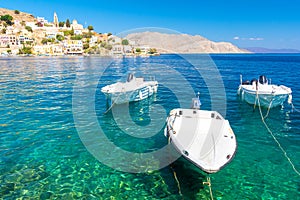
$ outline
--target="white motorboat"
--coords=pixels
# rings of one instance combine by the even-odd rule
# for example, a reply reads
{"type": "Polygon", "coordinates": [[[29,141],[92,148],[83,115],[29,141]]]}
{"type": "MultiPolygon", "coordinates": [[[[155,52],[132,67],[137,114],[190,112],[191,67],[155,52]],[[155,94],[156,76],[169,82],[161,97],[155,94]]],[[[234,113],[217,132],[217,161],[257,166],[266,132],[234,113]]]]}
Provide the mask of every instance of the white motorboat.
{"type": "Polygon", "coordinates": [[[157,92],[158,84],[158,82],[154,80],[146,81],[141,77],[135,77],[133,73],[129,73],[126,82],[118,82],[101,88],[101,92],[105,94],[108,101],[109,105],[117,104],[121,104],[135,101],[139,101],[147,98],[151,96],[155,93],[157,92]]]}
{"type": "Polygon", "coordinates": [[[223,118],[218,112],[212,111],[200,110],[200,102],[199,98],[193,98],[193,104],[191,109],[185,109],[179,108],[171,110],[169,115],[167,118],[167,124],[165,130],[165,136],[168,137],[169,141],[181,155],[206,173],[215,173],[221,169],[234,158],[237,147],[236,137],[228,121],[223,118]]]}
{"type": "Polygon", "coordinates": [[[242,76],[241,77],[240,85],[238,89],[238,95],[240,95],[241,99],[245,101],[250,104],[257,105],[263,107],[271,108],[279,106],[283,106],[283,105],[286,100],[290,105],[292,102],[292,89],[283,85],[276,85],[269,83],[269,82],[265,76],[261,75],[258,80],[254,79],[250,81],[244,81],[243,83],[242,76]]]}

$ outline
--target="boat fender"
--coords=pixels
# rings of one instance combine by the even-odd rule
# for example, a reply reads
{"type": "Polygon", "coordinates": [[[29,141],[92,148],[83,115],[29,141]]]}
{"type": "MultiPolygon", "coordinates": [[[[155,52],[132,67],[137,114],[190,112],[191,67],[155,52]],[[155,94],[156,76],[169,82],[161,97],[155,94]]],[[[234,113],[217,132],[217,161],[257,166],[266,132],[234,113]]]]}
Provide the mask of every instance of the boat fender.
{"type": "Polygon", "coordinates": [[[292,96],[293,95],[289,94],[288,99],[288,104],[292,104],[292,96]]]}
{"type": "Polygon", "coordinates": [[[153,93],[153,88],[150,86],[146,87],[148,88],[148,96],[151,96],[149,95],[153,93]]]}
{"type": "Polygon", "coordinates": [[[228,129],[231,134],[233,135],[234,134],[232,129],[230,128],[228,129]]]}
{"type": "Polygon", "coordinates": [[[256,87],[256,90],[258,90],[258,80],[256,79],[252,79],[251,81],[251,85],[256,87]]]}

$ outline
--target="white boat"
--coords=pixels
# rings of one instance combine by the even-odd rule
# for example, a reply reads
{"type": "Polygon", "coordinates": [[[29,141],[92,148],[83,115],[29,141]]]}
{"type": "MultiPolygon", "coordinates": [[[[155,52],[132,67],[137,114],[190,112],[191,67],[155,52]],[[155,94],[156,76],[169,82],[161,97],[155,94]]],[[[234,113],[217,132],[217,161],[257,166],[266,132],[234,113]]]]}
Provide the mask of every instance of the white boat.
{"type": "Polygon", "coordinates": [[[228,121],[223,118],[218,112],[212,111],[200,110],[200,102],[199,98],[193,98],[193,105],[191,109],[185,109],[179,108],[171,110],[169,115],[167,118],[167,124],[165,130],[165,136],[168,137],[169,141],[181,155],[203,171],[207,173],[215,173],[221,169],[233,159],[237,148],[236,138],[232,129],[228,121]]]}
{"type": "Polygon", "coordinates": [[[158,82],[154,80],[149,81],[145,81],[144,78],[136,77],[131,73],[129,73],[126,82],[118,82],[101,88],[101,92],[105,94],[108,101],[109,105],[117,104],[121,104],[135,101],[139,101],[147,98],[151,96],[155,93],[157,92],[158,84],[158,82]]]}
{"type": "Polygon", "coordinates": [[[240,84],[238,90],[238,94],[242,100],[246,101],[247,103],[263,107],[271,108],[279,106],[283,106],[284,102],[287,101],[290,105],[292,102],[292,92],[291,88],[281,85],[269,84],[269,82],[265,76],[261,75],[258,80],[254,79],[250,81],[243,81],[241,76],[240,84]]]}

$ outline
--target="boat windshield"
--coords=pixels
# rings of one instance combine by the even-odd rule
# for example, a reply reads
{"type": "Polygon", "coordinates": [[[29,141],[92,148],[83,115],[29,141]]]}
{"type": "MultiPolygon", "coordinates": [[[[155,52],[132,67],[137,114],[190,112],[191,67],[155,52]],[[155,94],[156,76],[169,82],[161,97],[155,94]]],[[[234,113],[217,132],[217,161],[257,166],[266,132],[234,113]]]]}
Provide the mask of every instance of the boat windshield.
{"type": "Polygon", "coordinates": [[[198,98],[192,98],[192,104],[191,108],[194,109],[200,109],[201,103],[200,99],[198,98]]]}
{"type": "Polygon", "coordinates": [[[127,78],[127,82],[129,82],[133,80],[134,76],[132,73],[129,73],[127,78]]]}

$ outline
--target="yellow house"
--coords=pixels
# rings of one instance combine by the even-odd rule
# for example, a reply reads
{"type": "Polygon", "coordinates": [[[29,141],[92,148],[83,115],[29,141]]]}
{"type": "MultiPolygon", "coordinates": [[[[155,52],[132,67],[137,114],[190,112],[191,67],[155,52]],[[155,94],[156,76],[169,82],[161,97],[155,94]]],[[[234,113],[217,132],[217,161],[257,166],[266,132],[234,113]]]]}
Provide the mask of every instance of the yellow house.
{"type": "Polygon", "coordinates": [[[64,53],[67,54],[82,54],[83,52],[83,44],[81,40],[69,40],[64,42],[64,53]]]}
{"type": "Polygon", "coordinates": [[[63,55],[64,53],[63,49],[63,45],[59,44],[53,44],[49,45],[37,45],[33,47],[33,54],[38,55],[63,55]]]}

